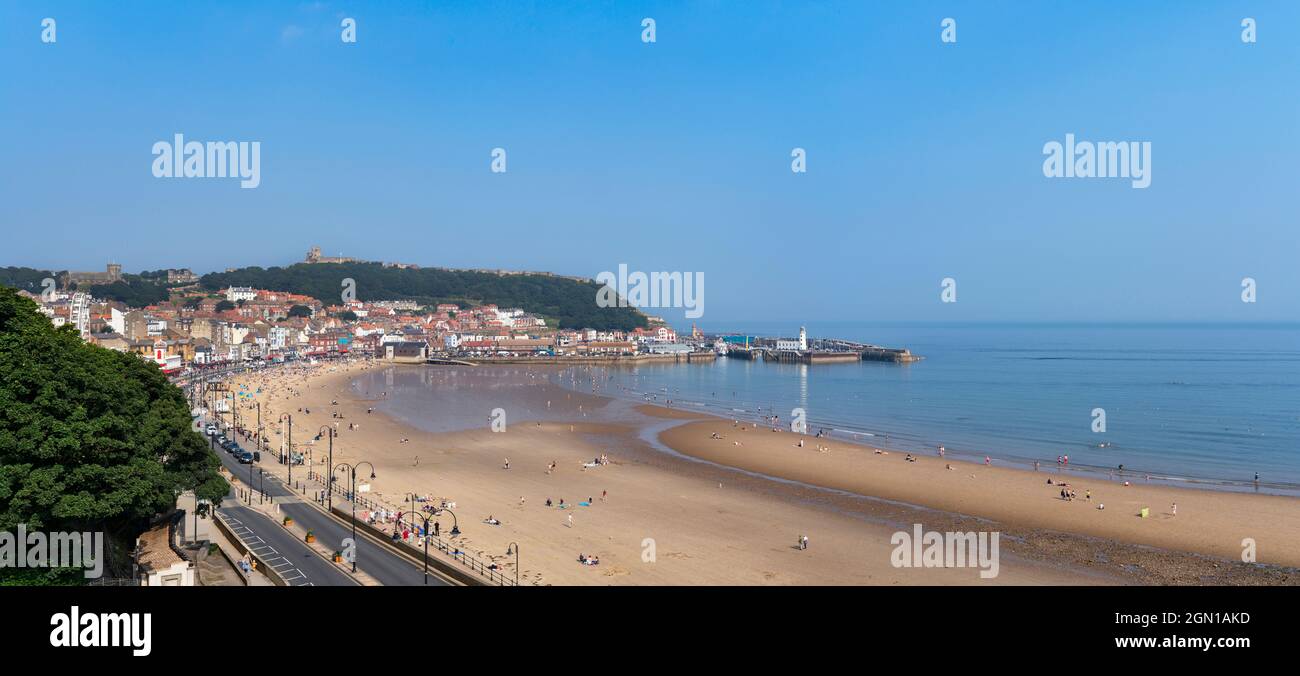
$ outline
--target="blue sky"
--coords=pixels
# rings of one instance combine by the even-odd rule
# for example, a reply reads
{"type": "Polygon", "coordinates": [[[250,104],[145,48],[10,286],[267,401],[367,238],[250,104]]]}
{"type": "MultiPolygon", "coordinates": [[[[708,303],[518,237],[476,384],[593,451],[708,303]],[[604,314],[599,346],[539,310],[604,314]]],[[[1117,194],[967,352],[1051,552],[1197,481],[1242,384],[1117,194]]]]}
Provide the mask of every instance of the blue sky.
{"type": "Polygon", "coordinates": [[[704,272],[707,324],[737,320],[1294,321],[1300,314],[1295,161],[1300,154],[1300,4],[1289,2],[549,2],[6,2],[0,5],[1,264],[98,270],[109,257],[131,270],[189,266],[197,271],[295,262],[315,243],[331,254],[449,266],[521,268],[588,276],[618,268],[704,272]],[[261,187],[243,191],[234,180],[160,180],[150,174],[152,144],[179,132],[194,140],[261,141],[261,187]],[[1085,140],[1152,142],[1152,184],[1136,191],[1123,179],[1048,179],[1042,175],[1042,145],[1071,133],[1085,140]],[[1258,43],[1242,44],[1240,21],[1249,15],[1258,21],[1258,43]],[[940,280],[957,279],[958,303],[940,303],[940,280]],[[508,150],[508,173],[489,172],[494,146],[508,150]],[[341,18],[357,19],[357,44],[339,41],[341,18]],[[1258,280],[1258,303],[1240,302],[1242,277],[1258,280]],[[808,150],[808,173],[789,171],[794,146],[808,150]],[[39,41],[43,17],[57,19],[57,44],[39,41]],[[957,44],[940,43],[940,21],[957,20],[957,44]],[[657,21],[657,43],[641,43],[641,18],[657,21]]]}

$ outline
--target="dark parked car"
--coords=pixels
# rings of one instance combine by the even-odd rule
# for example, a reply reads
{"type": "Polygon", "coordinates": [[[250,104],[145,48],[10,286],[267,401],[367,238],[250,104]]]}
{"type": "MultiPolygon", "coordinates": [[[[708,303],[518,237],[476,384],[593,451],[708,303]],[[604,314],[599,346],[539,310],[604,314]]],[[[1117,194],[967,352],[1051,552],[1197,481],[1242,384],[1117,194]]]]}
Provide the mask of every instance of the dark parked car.
{"type": "Polygon", "coordinates": [[[237,455],[238,460],[240,464],[251,464],[254,460],[253,454],[247,451],[241,451],[237,455]]]}

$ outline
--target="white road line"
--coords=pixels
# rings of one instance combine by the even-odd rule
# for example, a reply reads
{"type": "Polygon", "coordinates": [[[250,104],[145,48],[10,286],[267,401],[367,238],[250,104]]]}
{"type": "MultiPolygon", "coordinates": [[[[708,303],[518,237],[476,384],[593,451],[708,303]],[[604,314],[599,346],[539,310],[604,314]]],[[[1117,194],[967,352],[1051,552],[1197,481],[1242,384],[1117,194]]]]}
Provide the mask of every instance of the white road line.
{"type": "MultiPolygon", "coordinates": [[[[286,584],[292,580],[307,579],[306,574],[294,566],[292,562],[254,533],[251,529],[244,526],[238,520],[222,514],[228,525],[237,524],[239,525],[230,529],[236,534],[250,552],[257,554],[266,564],[278,573],[286,584]],[[286,572],[298,573],[296,576],[285,577],[286,571],[281,569],[292,569],[286,572]],[[245,537],[245,533],[251,535],[253,537],[245,537]],[[262,546],[254,547],[255,543],[262,546]],[[244,533],[239,533],[241,529],[244,533]],[[281,563],[273,563],[277,561],[281,563]]],[[[316,586],[311,581],[293,586],[316,586]]]]}

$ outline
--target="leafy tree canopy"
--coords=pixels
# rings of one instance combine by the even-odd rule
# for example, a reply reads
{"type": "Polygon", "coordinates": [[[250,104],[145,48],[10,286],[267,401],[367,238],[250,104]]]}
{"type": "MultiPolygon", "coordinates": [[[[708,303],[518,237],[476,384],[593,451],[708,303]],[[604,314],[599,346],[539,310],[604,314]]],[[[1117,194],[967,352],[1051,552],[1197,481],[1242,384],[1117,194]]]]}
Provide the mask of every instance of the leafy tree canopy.
{"type": "Polygon", "coordinates": [[[170,299],[170,287],[153,279],[128,274],[123,276],[123,280],[109,284],[90,285],[84,289],[78,288],[91,294],[94,298],[118,301],[128,306],[137,308],[164,303],[170,299]]]}
{"type": "Polygon", "coordinates": [[[182,391],[168,382],[159,369],[138,357],[86,344],[71,327],[54,328],[31,301],[0,287],[0,530],[13,531],[19,523],[41,530],[101,530],[107,533],[139,533],[145,520],[171,509],[179,492],[194,489],[200,498],[218,503],[229,487],[217,471],[219,462],[201,436],[192,429],[188,403],[182,391]]]}
{"type": "Polygon", "coordinates": [[[0,267],[0,285],[16,288],[32,293],[37,294],[44,290],[42,283],[43,279],[56,277],[54,272],[23,267],[0,267]]]}

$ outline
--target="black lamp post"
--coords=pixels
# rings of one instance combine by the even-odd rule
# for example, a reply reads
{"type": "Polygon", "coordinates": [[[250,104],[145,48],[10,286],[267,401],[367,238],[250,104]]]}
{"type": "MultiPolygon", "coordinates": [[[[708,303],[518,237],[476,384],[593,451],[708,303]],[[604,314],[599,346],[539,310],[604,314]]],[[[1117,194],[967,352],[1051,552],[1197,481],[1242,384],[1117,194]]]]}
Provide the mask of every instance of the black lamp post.
{"type": "Polygon", "coordinates": [[[428,577],[428,565],[429,561],[428,554],[428,543],[432,535],[429,528],[429,517],[423,514],[418,514],[414,512],[407,512],[411,519],[411,527],[415,528],[415,518],[419,518],[423,521],[424,541],[423,545],[424,553],[424,584],[427,585],[428,577]]]}
{"type": "Polygon", "coordinates": [[[452,537],[459,535],[461,533],[458,527],[458,521],[453,511],[446,508],[442,508],[435,511],[434,514],[439,514],[444,511],[452,515],[453,519],[453,526],[451,531],[449,531],[449,536],[452,537]]]}
{"type": "MultiPolygon", "coordinates": [[[[248,504],[252,505],[251,504],[251,495],[253,483],[253,474],[254,464],[250,459],[249,466],[249,484],[248,504]]],[[[261,500],[259,497],[259,504],[261,500]]]]}
{"type": "Polygon", "coordinates": [[[292,434],[292,416],[288,412],[280,415],[280,421],[283,422],[287,419],[288,423],[287,430],[287,451],[288,455],[287,459],[288,467],[288,485],[292,491],[292,475],[293,457],[292,434]]]}
{"type": "MultiPolygon", "coordinates": [[[[333,478],[333,474],[340,468],[347,468],[350,478],[350,497],[351,507],[352,537],[353,545],[355,548],[357,543],[356,534],[356,524],[355,509],[357,500],[356,491],[356,470],[358,465],[363,464],[368,465],[371,470],[370,479],[376,478],[374,465],[367,461],[355,464],[341,463],[333,468],[331,474],[331,481],[333,478]]],[[[352,572],[356,573],[356,555],[354,552],[352,563],[352,572]]]]}
{"type": "MultiPolygon", "coordinates": [[[[333,467],[332,457],[333,439],[337,435],[337,431],[329,425],[322,425],[318,432],[318,439],[322,430],[326,430],[329,438],[329,456],[328,461],[330,466],[333,467]]],[[[327,487],[326,491],[327,497],[327,511],[332,510],[332,487],[334,480],[332,471],[330,475],[327,479],[327,487]]]]}
{"type": "Polygon", "coordinates": [[[511,542],[507,550],[506,555],[509,556],[513,554],[515,557],[515,586],[518,586],[519,582],[519,545],[515,542],[511,542]]]}

